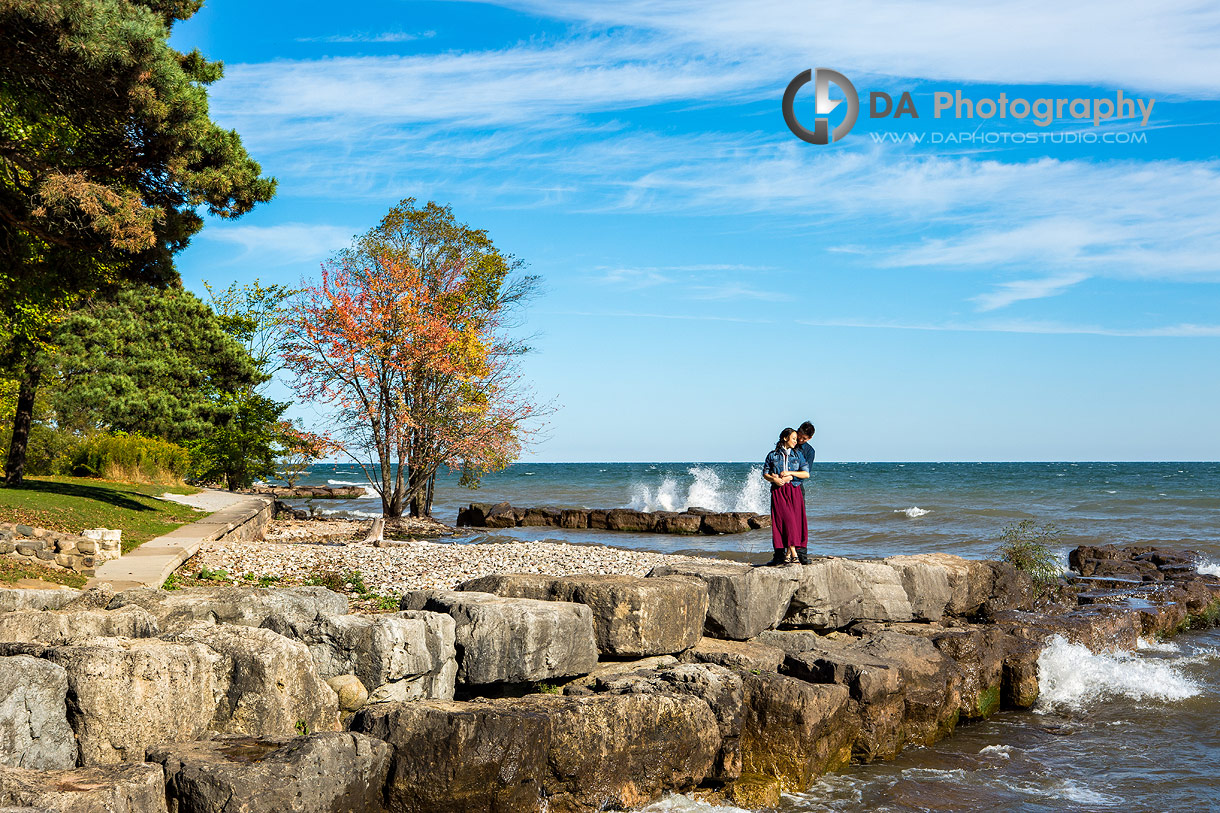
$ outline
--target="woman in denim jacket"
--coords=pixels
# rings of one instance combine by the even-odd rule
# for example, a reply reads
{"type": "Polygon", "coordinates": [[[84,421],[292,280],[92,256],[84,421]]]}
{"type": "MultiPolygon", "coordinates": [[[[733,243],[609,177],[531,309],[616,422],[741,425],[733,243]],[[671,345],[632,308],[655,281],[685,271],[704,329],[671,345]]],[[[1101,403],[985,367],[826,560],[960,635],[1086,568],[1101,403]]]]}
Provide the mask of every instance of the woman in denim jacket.
{"type": "Polygon", "coordinates": [[[806,551],[808,535],[803,489],[792,481],[809,478],[809,465],[801,454],[795,450],[798,438],[796,429],[785,428],[781,433],[775,448],[766,458],[763,469],[763,476],[771,485],[772,536],[774,555],[768,565],[779,565],[792,562],[808,563],[806,551]]]}

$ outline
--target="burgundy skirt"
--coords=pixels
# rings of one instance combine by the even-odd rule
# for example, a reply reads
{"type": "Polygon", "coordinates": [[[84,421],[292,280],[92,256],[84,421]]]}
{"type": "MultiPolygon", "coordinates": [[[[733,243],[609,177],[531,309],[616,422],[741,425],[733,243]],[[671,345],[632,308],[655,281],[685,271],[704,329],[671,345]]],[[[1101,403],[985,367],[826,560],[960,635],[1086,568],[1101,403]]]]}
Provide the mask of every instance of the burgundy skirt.
{"type": "Polygon", "coordinates": [[[771,507],[773,547],[778,550],[788,547],[807,548],[808,532],[803,489],[795,484],[790,483],[782,486],[774,486],[771,491],[771,507]]]}

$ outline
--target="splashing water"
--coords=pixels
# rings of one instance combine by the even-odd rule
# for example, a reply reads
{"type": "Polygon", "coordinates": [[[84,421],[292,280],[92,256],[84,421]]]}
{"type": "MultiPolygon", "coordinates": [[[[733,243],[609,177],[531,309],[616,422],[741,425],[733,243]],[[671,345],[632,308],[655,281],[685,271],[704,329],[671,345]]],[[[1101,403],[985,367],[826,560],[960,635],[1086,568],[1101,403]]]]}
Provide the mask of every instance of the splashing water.
{"type": "Polygon", "coordinates": [[[909,518],[914,519],[930,513],[930,510],[926,509],[922,509],[917,506],[913,506],[905,509],[897,509],[893,512],[904,514],[909,518]]]}
{"type": "Polygon", "coordinates": [[[694,466],[688,469],[691,479],[683,496],[678,479],[672,476],[665,476],[655,490],[644,484],[635,484],[632,488],[632,497],[628,507],[643,511],[681,511],[691,507],[698,507],[718,512],[733,511],[746,511],[760,514],[769,512],[769,488],[756,469],[752,469],[746,476],[743,482],[726,482],[717,471],[705,466],[694,466]]]}
{"type": "Polygon", "coordinates": [[[1134,700],[1178,701],[1201,694],[1201,689],[1197,683],[1181,674],[1178,665],[1160,660],[1146,660],[1132,653],[1123,652],[1093,653],[1085,646],[1071,643],[1061,635],[1054,635],[1038,659],[1040,690],[1037,710],[1043,712],[1056,708],[1082,709],[1091,702],[1108,697],[1123,697],[1134,700]]]}

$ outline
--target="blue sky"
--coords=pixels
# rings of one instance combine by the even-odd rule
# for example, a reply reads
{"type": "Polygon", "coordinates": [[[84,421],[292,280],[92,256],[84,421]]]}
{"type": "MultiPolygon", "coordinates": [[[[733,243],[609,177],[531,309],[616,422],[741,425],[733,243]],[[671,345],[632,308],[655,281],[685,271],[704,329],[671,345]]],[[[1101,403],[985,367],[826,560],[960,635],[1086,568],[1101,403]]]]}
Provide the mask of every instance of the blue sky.
{"type": "MultiPolygon", "coordinates": [[[[782,426],[814,420],[820,460],[1220,460],[1220,156],[1220,6],[1196,3],[930,2],[907,5],[752,2],[373,2],[348,4],[212,1],[175,31],[174,44],[226,62],[226,77],[211,88],[213,118],[239,131],[252,155],[279,181],[279,197],[237,221],[212,221],[179,258],[184,283],[193,290],[238,279],[296,283],[404,196],[444,202],[544,278],[546,291],[527,313],[537,351],[523,366],[537,396],[559,406],[528,460],[556,461],[761,460],[782,426]],[[960,89],[966,97],[1114,98],[1116,91],[1155,102],[1149,122],[1069,120],[1042,129],[1029,121],[932,118],[932,93],[960,89]],[[822,147],[799,141],[785,126],[779,102],[791,77],[809,67],[832,67],[851,79],[863,99],[860,120],[843,141],[822,147]],[[866,98],[873,91],[912,92],[920,119],[869,119],[866,98]],[[1123,143],[984,143],[978,135],[1044,133],[1079,139],[1087,133],[1123,143]]],[[[796,98],[798,117],[813,118],[813,85],[796,98]]],[[[294,412],[324,427],[324,406],[294,412]]]]}

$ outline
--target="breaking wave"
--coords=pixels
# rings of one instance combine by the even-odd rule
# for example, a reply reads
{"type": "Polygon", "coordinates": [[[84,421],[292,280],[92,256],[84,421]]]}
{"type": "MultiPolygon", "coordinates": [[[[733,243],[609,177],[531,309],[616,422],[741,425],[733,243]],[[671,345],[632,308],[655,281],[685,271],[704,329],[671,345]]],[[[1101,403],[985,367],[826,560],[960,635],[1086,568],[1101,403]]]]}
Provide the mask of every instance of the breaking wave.
{"type": "Polygon", "coordinates": [[[895,509],[894,513],[905,514],[907,517],[912,519],[920,517],[930,513],[930,510],[926,509],[922,509],[917,506],[914,506],[903,509],[895,509]]]}
{"type": "Polygon", "coordinates": [[[1118,697],[1139,701],[1156,700],[1169,702],[1182,700],[1199,695],[1202,690],[1198,684],[1181,673],[1180,664],[1162,659],[1146,659],[1129,652],[1092,653],[1086,646],[1071,643],[1061,635],[1054,635],[1038,658],[1040,694],[1036,710],[1043,711],[1059,708],[1079,710],[1100,699],[1118,697]]]}
{"type": "Polygon", "coordinates": [[[667,474],[655,488],[639,483],[632,485],[632,496],[628,507],[639,511],[681,511],[691,507],[698,507],[718,512],[737,511],[763,514],[769,511],[769,486],[762,478],[759,469],[751,469],[742,482],[735,478],[727,482],[712,468],[705,466],[693,466],[687,470],[689,481],[667,474]]]}

